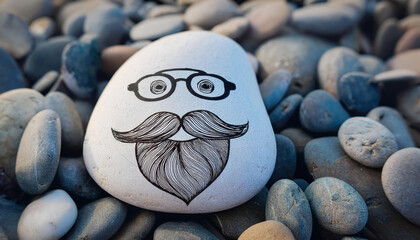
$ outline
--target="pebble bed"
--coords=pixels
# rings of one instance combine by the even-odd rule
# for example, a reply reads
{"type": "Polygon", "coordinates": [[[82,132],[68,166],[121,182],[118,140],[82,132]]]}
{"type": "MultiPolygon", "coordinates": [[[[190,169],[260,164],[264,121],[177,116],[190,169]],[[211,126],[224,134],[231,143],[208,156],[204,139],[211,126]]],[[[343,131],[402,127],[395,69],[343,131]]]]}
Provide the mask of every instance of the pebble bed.
{"type": "Polygon", "coordinates": [[[294,239],[298,240],[331,239],[420,240],[420,84],[420,0],[237,0],[163,0],[155,1],[133,0],[0,0],[0,239],[154,239],[158,240],[175,239],[294,239]],[[235,40],[246,50],[258,80],[262,97],[276,135],[277,157],[275,169],[265,188],[249,201],[235,208],[215,213],[191,215],[156,212],[131,206],[109,195],[99,187],[88,174],[82,156],[84,133],[96,102],[110,78],[129,57],[155,40],[177,32],[202,30],[219,33],[235,40]]]}

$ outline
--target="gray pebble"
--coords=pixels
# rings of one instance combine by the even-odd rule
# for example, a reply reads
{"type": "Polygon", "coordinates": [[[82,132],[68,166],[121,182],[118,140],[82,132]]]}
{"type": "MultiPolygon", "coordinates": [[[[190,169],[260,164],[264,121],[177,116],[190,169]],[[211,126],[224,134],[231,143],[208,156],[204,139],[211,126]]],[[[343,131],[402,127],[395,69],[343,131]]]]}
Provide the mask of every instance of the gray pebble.
{"type": "Polygon", "coordinates": [[[282,69],[275,72],[266,78],[259,86],[261,95],[263,99],[264,104],[267,110],[267,111],[271,111],[282,99],[286,92],[289,86],[291,81],[291,77],[290,73],[282,69]]]}
{"type": "Polygon", "coordinates": [[[420,191],[418,191],[418,184],[420,180],[420,148],[407,148],[396,152],[386,161],[382,171],[382,184],[386,195],[394,207],[407,219],[416,225],[420,227],[420,209],[418,206],[420,199],[420,191]]]}
{"type": "Polygon", "coordinates": [[[418,85],[404,91],[400,93],[397,100],[397,108],[402,115],[406,118],[409,125],[418,128],[420,127],[420,106],[419,102],[420,96],[420,86],[418,85]]]}
{"type": "Polygon", "coordinates": [[[47,91],[48,89],[52,87],[57,80],[59,76],[59,73],[56,71],[49,71],[36,82],[34,84],[32,87],[32,89],[42,93],[47,91]]]}
{"type": "Polygon", "coordinates": [[[35,19],[40,17],[47,16],[51,14],[53,10],[53,1],[49,0],[33,0],[29,1],[23,0],[5,0],[2,2],[0,2],[0,9],[7,12],[11,13],[23,19],[26,23],[30,23],[35,19]]]}
{"type": "Polygon", "coordinates": [[[24,58],[32,49],[34,45],[34,40],[28,28],[28,26],[23,20],[16,16],[6,12],[0,12],[0,46],[10,54],[16,59],[24,58]]]}
{"type": "Polygon", "coordinates": [[[62,152],[65,154],[77,155],[81,150],[83,142],[84,135],[83,126],[79,115],[76,107],[73,101],[66,95],[60,92],[52,92],[46,95],[46,107],[55,111],[59,116],[61,121],[62,131],[62,152]]]}
{"type": "Polygon", "coordinates": [[[131,217],[129,212],[126,220],[118,232],[113,236],[113,240],[139,239],[145,239],[146,237],[152,229],[155,223],[156,219],[156,214],[153,212],[148,210],[138,209],[131,217]]]}
{"type": "Polygon", "coordinates": [[[206,29],[209,29],[237,15],[238,8],[236,3],[230,0],[202,0],[195,3],[188,7],[185,13],[184,18],[185,22],[189,25],[196,25],[206,29]]]}
{"type": "Polygon", "coordinates": [[[30,25],[30,30],[32,34],[38,41],[42,41],[47,39],[54,35],[54,34],[56,30],[56,24],[53,19],[52,19],[48,17],[42,17],[34,20],[30,25]]]}
{"type": "Polygon", "coordinates": [[[21,215],[25,207],[14,202],[6,199],[2,196],[0,198],[0,226],[4,231],[4,232],[7,237],[5,238],[0,238],[1,239],[7,240],[18,239],[17,230],[17,226],[21,215]]]}
{"type": "Polygon", "coordinates": [[[276,143],[277,147],[277,156],[274,170],[272,175],[267,184],[268,188],[269,187],[279,180],[282,179],[290,179],[294,176],[296,169],[296,152],[295,147],[292,141],[287,137],[280,134],[275,134],[276,143]]]}
{"type": "Polygon", "coordinates": [[[43,110],[35,115],[28,123],[22,136],[16,158],[16,176],[18,184],[22,190],[29,194],[36,195],[45,192],[51,184],[55,176],[58,166],[61,148],[61,126],[58,114],[51,110],[43,110]]]}
{"type": "Polygon", "coordinates": [[[312,216],[309,203],[305,196],[304,192],[300,189],[298,185],[290,180],[284,179],[278,181],[270,188],[267,200],[266,209],[266,220],[273,220],[281,222],[287,226],[292,232],[296,240],[307,240],[311,239],[312,229],[312,216]]]}
{"type": "Polygon", "coordinates": [[[130,38],[133,40],[154,40],[164,36],[182,31],[184,28],[184,24],[183,20],[182,15],[169,15],[160,17],[147,19],[140,22],[131,29],[130,34],[130,38]]]}
{"type": "Polygon", "coordinates": [[[156,240],[179,239],[179,240],[183,239],[206,240],[217,240],[218,238],[211,233],[206,229],[200,225],[196,223],[192,222],[166,222],[157,228],[154,233],[153,239],[156,240]]]}
{"type": "Polygon", "coordinates": [[[372,76],[376,76],[375,75],[386,71],[388,69],[387,68],[385,64],[382,60],[375,56],[371,55],[360,55],[359,57],[359,61],[363,67],[364,71],[372,76]]]}
{"type": "Polygon", "coordinates": [[[21,71],[16,61],[4,50],[0,47],[0,94],[7,91],[18,88],[24,88],[25,86],[25,82],[21,71]]]}
{"type": "Polygon", "coordinates": [[[118,230],[124,222],[127,212],[126,206],[118,200],[112,197],[106,197],[87,204],[80,209],[78,213],[77,219],[72,229],[66,235],[63,239],[70,240],[82,239],[97,240],[103,240],[110,239],[118,230]]]}
{"type": "Polygon", "coordinates": [[[309,201],[313,214],[321,226],[331,232],[338,234],[356,234],[364,228],[368,219],[368,209],[363,199],[355,189],[345,182],[336,178],[330,177],[325,177],[323,178],[319,178],[312,182],[305,191],[305,194],[309,201]]]}
{"type": "Polygon", "coordinates": [[[419,81],[419,77],[416,72],[406,69],[396,69],[394,70],[386,71],[373,76],[373,78],[371,78],[370,82],[378,84],[385,84],[393,82],[397,83],[406,82],[417,82],[419,81]]]}
{"type": "Polygon", "coordinates": [[[352,72],[362,72],[364,69],[362,65],[359,61],[357,53],[350,49],[343,47],[338,47],[331,49],[324,53],[319,61],[318,66],[318,76],[320,87],[335,97],[337,97],[337,83],[342,76],[347,73],[352,72]]]}
{"type": "Polygon", "coordinates": [[[375,37],[374,46],[374,51],[375,55],[383,59],[387,59],[393,55],[395,47],[398,41],[404,33],[402,29],[398,25],[398,21],[394,18],[390,18],[383,22],[380,26],[375,37]]]}
{"type": "Polygon", "coordinates": [[[122,9],[125,16],[131,20],[136,22],[141,20],[141,17],[140,17],[138,12],[140,8],[144,5],[144,0],[124,0],[123,3],[122,9]]]}
{"type": "Polygon", "coordinates": [[[388,157],[398,150],[398,145],[395,137],[388,129],[378,122],[369,118],[363,117],[353,117],[344,122],[340,128],[338,135],[341,145],[346,153],[356,161],[368,167],[379,168],[383,166],[388,157]]]}
{"type": "Polygon", "coordinates": [[[226,21],[215,26],[211,29],[211,31],[231,38],[233,39],[237,39],[244,35],[244,34],[249,28],[249,21],[247,18],[243,17],[235,17],[226,21]]]}
{"type": "Polygon", "coordinates": [[[275,107],[269,114],[269,116],[270,120],[275,132],[277,132],[281,130],[288,122],[297,111],[295,110],[299,109],[301,103],[303,99],[302,95],[297,94],[293,94],[291,95],[290,95],[284,99],[278,104],[275,107]]]}
{"type": "Polygon", "coordinates": [[[182,7],[178,6],[170,5],[157,5],[148,12],[148,18],[153,18],[167,15],[176,14],[181,14],[183,11],[182,7]]]}

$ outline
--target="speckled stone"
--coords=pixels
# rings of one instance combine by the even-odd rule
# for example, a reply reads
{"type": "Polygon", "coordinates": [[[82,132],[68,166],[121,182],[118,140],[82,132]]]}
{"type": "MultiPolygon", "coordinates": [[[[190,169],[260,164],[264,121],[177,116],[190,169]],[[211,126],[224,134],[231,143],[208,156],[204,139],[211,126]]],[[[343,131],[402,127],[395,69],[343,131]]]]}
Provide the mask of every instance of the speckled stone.
{"type": "Polygon", "coordinates": [[[245,230],[237,240],[252,240],[256,239],[275,240],[293,240],[295,239],[290,229],[282,223],[277,221],[269,220],[270,221],[265,221],[254,225],[245,230]]]}
{"type": "Polygon", "coordinates": [[[419,102],[420,94],[420,86],[418,85],[417,85],[399,94],[399,95],[397,99],[397,108],[401,114],[405,117],[410,126],[420,127],[420,106],[419,102]]]}
{"type": "Polygon", "coordinates": [[[249,21],[247,18],[243,17],[235,17],[226,21],[215,26],[211,29],[211,31],[231,38],[233,39],[237,39],[241,37],[248,30],[249,26],[249,21]]]}
{"type": "Polygon", "coordinates": [[[267,184],[268,188],[269,187],[279,180],[282,179],[290,179],[294,176],[296,169],[296,152],[295,147],[293,143],[289,138],[285,136],[280,134],[275,134],[277,149],[277,157],[275,167],[272,175],[267,184]]]}
{"type": "Polygon", "coordinates": [[[170,34],[173,34],[182,31],[184,28],[184,21],[182,15],[176,14],[178,15],[171,15],[153,18],[147,19],[140,22],[133,27],[130,31],[130,38],[133,40],[154,40],[170,34]]]}
{"type": "Polygon", "coordinates": [[[16,61],[4,50],[0,47],[0,73],[1,71],[0,78],[0,94],[7,91],[18,88],[24,88],[25,86],[25,82],[21,71],[16,61]]]}
{"type": "Polygon", "coordinates": [[[266,220],[274,220],[284,223],[292,232],[294,237],[298,240],[307,240],[311,239],[312,229],[312,217],[310,205],[304,193],[297,184],[290,180],[284,179],[276,182],[270,189],[267,200],[266,209],[266,220]]]}
{"type": "Polygon", "coordinates": [[[275,106],[273,110],[269,113],[270,120],[274,129],[275,132],[279,132],[288,122],[297,113],[303,98],[301,95],[297,94],[292,94],[283,99],[280,103],[275,106]]]}
{"type": "Polygon", "coordinates": [[[291,77],[290,73],[282,69],[275,72],[269,76],[259,85],[262,98],[263,98],[264,104],[267,110],[267,111],[271,111],[282,99],[286,92],[289,86],[291,81],[291,77]]]}
{"type": "Polygon", "coordinates": [[[0,46],[16,59],[24,58],[32,49],[34,45],[34,40],[28,28],[28,25],[20,18],[10,13],[6,12],[0,12],[0,46]]]}
{"type": "Polygon", "coordinates": [[[156,219],[156,214],[151,211],[141,209],[137,209],[134,214],[129,214],[133,212],[128,211],[127,218],[124,223],[120,229],[112,238],[114,240],[139,239],[145,239],[146,237],[152,229],[155,223],[156,219]]]}
{"type": "Polygon", "coordinates": [[[185,13],[184,18],[185,22],[189,25],[196,25],[206,29],[212,28],[216,25],[221,23],[237,15],[238,11],[236,3],[230,0],[203,0],[195,3],[188,7],[185,13]]]}

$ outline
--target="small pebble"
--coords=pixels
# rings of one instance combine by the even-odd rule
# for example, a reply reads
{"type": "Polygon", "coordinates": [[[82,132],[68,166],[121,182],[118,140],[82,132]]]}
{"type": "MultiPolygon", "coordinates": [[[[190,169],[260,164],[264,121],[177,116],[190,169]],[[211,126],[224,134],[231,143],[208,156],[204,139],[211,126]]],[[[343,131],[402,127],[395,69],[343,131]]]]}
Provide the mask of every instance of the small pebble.
{"type": "Polygon", "coordinates": [[[0,2],[0,10],[8,12],[21,18],[27,23],[31,22],[35,19],[41,17],[50,15],[53,11],[53,2],[50,0],[33,0],[29,1],[23,0],[4,0],[0,2]]]}
{"type": "Polygon", "coordinates": [[[363,199],[355,189],[345,182],[336,178],[330,177],[325,177],[323,178],[319,178],[310,184],[305,191],[305,194],[310,204],[314,216],[320,225],[327,230],[337,234],[356,234],[364,228],[368,219],[368,209],[363,199]]]}
{"type": "Polygon", "coordinates": [[[172,5],[157,5],[148,12],[148,18],[153,18],[158,17],[175,14],[181,14],[183,10],[181,7],[172,5]]]}
{"type": "Polygon", "coordinates": [[[58,240],[68,232],[75,222],[78,214],[77,207],[71,197],[64,191],[60,189],[57,189],[49,192],[39,197],[28,205],[23,212],[18,224],[18,231],[19,239],[23,240],[40,239],[58,240]]]}
{"type": "Polygon", "coordinates": [[[37,81],[36,81],[32,87],[32,89],[42,93],[47,91],[48,89],[52,87],[57,80],[59,76],[59,73],[56,71],[49,71],[37,81]]]}
{"type": "Polygon", "coordinates": [[[196,25],[206,29],[209,29],[237,15],[238,11],[238,8],[236,3],[230,0],[203,0],[195,3],[188,7],[185,13],[184,18],[185,22],[189,25],[196,25]]]}
{"type": "Polygon", "coordinates": [[[256,239],[273,240],[293,240],[295,239],[290,229],[282,223],[277,221],[269,220],[270,221],[265,221],[254,225],[250,227],[243,232],[237,240],[252,240],[256,239]]]}
{"type": "Polygon", "coordinates": [[[114,235],[112,239],[115,240],[138,239],[145,239],[152,229],[155,223],[156,219],[156,214],[151,211],[140,209],[136,209],[135,213],[131,217],[129,212],[126,220],[118,232],[114,235]]]}
{"type": "Polygon", "coordinates": [[[27,193],[33,195],[45,192],[51,184],[55,176],[57,170],[61,148],[61,126],[59,116],[53,110],[43,110],[35,115],[28,123],[22,136],[19,146],[16,159],[16,175],[17,181],[21,189],[27,193]]]}
{"type": "Polygon", "coordinates": [[[130,32],[130,38],[133,40],[154,40],[170,34],[173,34],[182,31],[184,28],[184,22],[182,16],[178,14],[176,15],[171,15],[153,18],[147,19],[140,22],[133,27],[130,32]]]}
{"type": "Polygon", "coordinates": [[[154,240],[180,239],[187,239],[208,240],[215,240],[219,239],[202,226],[194,222],[166,222],[158,227],[155,231],[153,237],[154,240]]]}
{"type": "Polygon", "coordinates": [[[403,69],[398,69],[396,70],[392,70],[383,72],[373,76],[369,81],[377,84],[393,82],[401,82],[405,81],[410,82],[415,82],[419,81],[419,77],[415,71],[403,69]]]}
{"type": "Polygon", "coordinates": [[[394,207],[407,219],[418,226],[420,226],[420,209],[418,206],[420,199],[420,193],[418,190],[418,184],[420,180],[420,148],[407,148],[398,151],[389,157],[384,166],[382,172],[382,184],[386,195],[394,207]]]}
{"type": "Polygon", "coordinates": [[[394,18],[390,18],[392,19],[388,19],[381,24],[375,37],[374,44],[374,51],[375,55],[383,59],[387,59],[393,55],[395,47],[398,41],[404,33],[402,29],[398,25],[398,21],[394,18]]]}
{"type": "Polygon", "coordinates": [[[244,33],[248,30],[249,26],[249,21],[247,18],[243,17],[236,17],[228,20],[215,26],[211,29],[211,31],[231,38],[233,39],[237,39],[244,35],[244,33]]]}
{"type": "Polygon", "coordinates": [[[419,130],[420,124],[420,101],[419,103],[420,95],[420,86],[418,85],[417,85],[399,94],[398,98],[397,99],[397,109],[406,119],[409,125],[415,127],[419,130]]]}
{"type": "Polygon", "coordinates": [[[53,19],[52,19],[48,17],[42,17],[33,21],[30,25],[30,30],[32,34],[38,41],[42,41],[47,39],[54,35],[56,29],[56,25],[53,19]]]}
{"type": "Polygon", "coordinates": [[[296,169],[296,151],[293,142],[287,137],[280,134],[275,134],[277,149],[277,155],[275,167],[272,175],[267,184],[268,188],[269,187],[279,180],[282,179],[292,179],[295,173],[296,169]]]}
{"type": "Polygon", "coordinates": [[[0,12],[0,47],[7,51],[11,55],[16,59],[20,59],[26,56],[33,48],[34,44],[34,40],[28,28],[28,26],[23,20],[16,16],[12,14],[5,12],[0,12]]]}
{"type": "Polygon", "coordinates": [[[267,77],[260,85],[260,91],[267,111],[271,111],[281,100],[285,94],[288,88],[291,81],[291,77],[290,73],[285,70],[279,70],[267,77]]]}
{"type": "Polygon", "coordinates": [[[307,240],[311,239],[312,229],[312,215],[310,206],[305,194],[299,186],[291,180],[284,179],[278,181],[271,187],[267,198],[266,211],[266,220],[273,220],[281,222],[289,228],[292,232],[294,237],[298,240],[307,240]]]}
{"type": "Polygon", "coordinates": [[[294,115],[298,115],[294,113],[297,113],[303,98],[301,95],[297,94],[292,94],[287,97],[274,107],[274,109],[269,113],[269,117],[275,132],[279,132],[288,122],[293,116],[294,115]]]}
{"type": "Polygon", "coordinates": [[[24,88],[25,86],[25,82],[21,71],[17,63],[12,57],[12,56],[0,47],[0,94],[7,91],[18,88],[24,88]]]}
{"type": "Polygon", "coordinates": [[[384,62],[379,58],[375,56],[371,55],[359,55],[359,61],[363,67],[364,72],[371,75],[372,76],[374,76],[380,73],[387,71],[387,68],[384,62]]]}
{"type": "Polygon", "coordinates": [[[388,60],[387,65],[389,69],[394,70],[399,69],[410,70],[416,72],[420,77],[420,68],[417,62],[420,56],[420,49],[411,49],[413,50],[408,50],[404,52],[399,54],[388,60]]]}

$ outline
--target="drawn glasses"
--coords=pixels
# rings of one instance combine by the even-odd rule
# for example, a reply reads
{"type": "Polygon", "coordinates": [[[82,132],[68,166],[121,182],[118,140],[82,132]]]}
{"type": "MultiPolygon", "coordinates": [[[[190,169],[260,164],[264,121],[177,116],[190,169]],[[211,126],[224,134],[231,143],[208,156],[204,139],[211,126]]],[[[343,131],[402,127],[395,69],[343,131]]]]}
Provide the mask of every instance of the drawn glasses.
{"type": "Polygon", "coordinates": [[[236,86],[234,83],[230,82],[218,75],[212,74],[208,74],[202,71],[194,70],[199,72],[192,74],[187,78],[175,78],[163,71],[142,77],[134,83],[128,85],[128,90],[133,91],[138,99],[145,101],[158,101],[169,97],[175,90],[178,81],[185,81],[188,89],[190,93],[197,97],[208,100],[220,100],[226,98],[232,90],[236,90],[236,86]]]}

